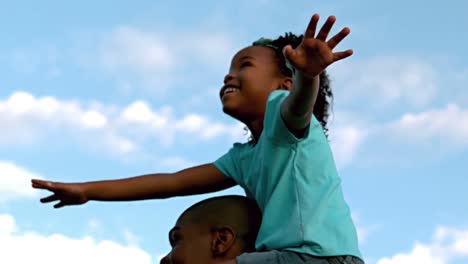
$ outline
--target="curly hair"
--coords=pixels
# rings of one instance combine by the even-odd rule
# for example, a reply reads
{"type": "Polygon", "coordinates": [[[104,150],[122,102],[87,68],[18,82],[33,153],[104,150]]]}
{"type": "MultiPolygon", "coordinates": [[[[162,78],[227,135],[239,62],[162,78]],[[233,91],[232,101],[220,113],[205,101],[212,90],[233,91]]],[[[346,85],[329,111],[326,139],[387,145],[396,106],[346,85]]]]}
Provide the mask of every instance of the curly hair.
{"type": "MultiPolygon", "coordinates": [[[[303,35],[296,36],[290,32],[274,40],[262,38],[252,43],[252,46],[263,46],[271,48],[275,51],[276,56],[278,60],[278,65],[281,73],[286,76],[293,77],[294,72],[294,68],[290,66],[283,54],[283,50],[288,44],[295,48],[303,41],[303,35]]],[[[325,134],[328,139],[328,121],[333,101],[333,94],[330,86],[330,82],[328,74],[325,71],[320,74],[320,85],[314,108],[313,113],[320,123],[321,124],[325,134]]]]}

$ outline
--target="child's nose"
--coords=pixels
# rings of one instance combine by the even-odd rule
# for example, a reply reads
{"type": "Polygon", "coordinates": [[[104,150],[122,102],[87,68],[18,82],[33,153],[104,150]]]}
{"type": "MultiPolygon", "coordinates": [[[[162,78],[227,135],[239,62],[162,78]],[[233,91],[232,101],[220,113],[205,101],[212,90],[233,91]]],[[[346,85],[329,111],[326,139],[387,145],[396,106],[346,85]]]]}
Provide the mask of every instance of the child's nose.
{"type": "Polygon", "coordinates": [[[225,84],[234,78],[234,76],[230,73],[226,75],[224,79],[224,84],[225,84]]]}

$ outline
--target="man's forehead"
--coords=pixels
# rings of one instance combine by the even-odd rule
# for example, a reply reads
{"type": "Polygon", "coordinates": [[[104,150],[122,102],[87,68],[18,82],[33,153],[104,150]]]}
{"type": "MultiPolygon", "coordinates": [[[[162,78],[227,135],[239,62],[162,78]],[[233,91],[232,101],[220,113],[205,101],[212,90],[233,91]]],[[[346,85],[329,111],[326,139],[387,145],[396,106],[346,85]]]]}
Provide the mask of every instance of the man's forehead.
{"type": "Polygon", "coordinates": [[[179,217],[179,218],[176,222],[174,227],[170,230],[179,231],[185,231],[191,229],[192,229],[197,226],[196,223],[194,223],[192,216],[189,214],[183,214],[183,215],[179,217]]]}

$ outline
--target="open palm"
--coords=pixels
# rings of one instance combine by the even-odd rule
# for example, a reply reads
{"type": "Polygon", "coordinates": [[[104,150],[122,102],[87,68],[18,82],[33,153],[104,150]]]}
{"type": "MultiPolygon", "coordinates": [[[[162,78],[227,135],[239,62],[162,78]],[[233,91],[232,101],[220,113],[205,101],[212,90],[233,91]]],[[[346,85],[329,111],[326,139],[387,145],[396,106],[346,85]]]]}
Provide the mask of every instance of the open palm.
{"type": "Polygon", "coordinates": [[[315,36],[317,26],[319,19],[319,14],[313,15],[305,33],[303,41],[297,48],[293,49],[290,45],[284,48],[284,52],[285,56],[292,66],[306,76],[311,77],[315,77],[325,70],[329,65],[337,61],[348,57],[352,55],[354,51],[350,50],[335,52],[333,50],[350,32],[350,28],[345,27],[337,34],[327,41],[328,36],[336,20],[335,16],[330,16],[324,24],[317,35],[315,36]]]}
{"type": "Polygon", "coordinates": [[[32,187],[34,188],[47,190],[53,193],[53,194],[40,200],[43,203],[47,203],[55,201],[60,201],[54,205],[54,208],[59,208],[68,205],[77,205],[85,203],[89,200],[88,199],[79,184],[67,183],[61,183],[32,179],[32,187]]]}

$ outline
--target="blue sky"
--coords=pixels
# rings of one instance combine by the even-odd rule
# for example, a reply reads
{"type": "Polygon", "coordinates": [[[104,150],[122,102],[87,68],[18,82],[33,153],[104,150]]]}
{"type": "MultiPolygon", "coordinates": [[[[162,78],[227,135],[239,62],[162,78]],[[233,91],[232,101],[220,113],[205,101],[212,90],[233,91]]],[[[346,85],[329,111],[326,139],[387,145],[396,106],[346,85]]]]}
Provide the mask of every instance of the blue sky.
{"type": "MultiPolygon", "coordinates": [[[[329,68],[335,94],[334,115],[330,130],[332,146],[343,183],[344,192],[358,228],[361,248],[367,263],[388,264],[422,263],[427,264],[468,263],[468,207],[466,190],[468,165],[468,70],[467,3],[460,0],[446,1],[321,1],[282,1],[258,0],[189,2],[185,1],[102,1],[72,2],[52,1],[4,1],[0,10],[0,125],[0,263],[102,263],[157,263],[159,257],[169,250],[167,233],[183,210],[197,201],[218,194],[131,203],[89,203],[83,206],[55,210],[38,202],[38,198],[47,194],[30,189],[29,179],[38,177],[58,181],[84,181],[126,177],[154,172],[172,172],[192,165],[211,162],[227,151],[234,142],[247,140],[242,125],[222,114],[217,93],[234,52],[261,37],[275,38],[287,31],[302,33],[313,13],[338,16],[335,31],[347,25],[353,32],[337,49],[355,49],[352,57],[329,68]]],[[[242,194],[242,189],[234,188],[219,194],[242,194]]]]}

